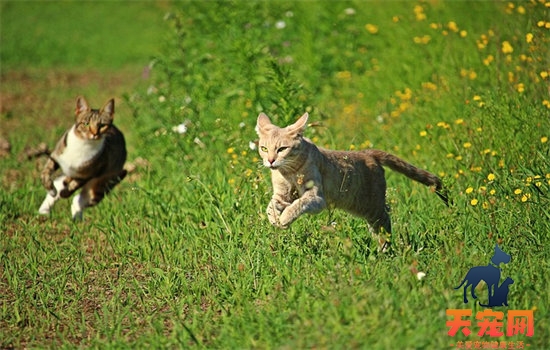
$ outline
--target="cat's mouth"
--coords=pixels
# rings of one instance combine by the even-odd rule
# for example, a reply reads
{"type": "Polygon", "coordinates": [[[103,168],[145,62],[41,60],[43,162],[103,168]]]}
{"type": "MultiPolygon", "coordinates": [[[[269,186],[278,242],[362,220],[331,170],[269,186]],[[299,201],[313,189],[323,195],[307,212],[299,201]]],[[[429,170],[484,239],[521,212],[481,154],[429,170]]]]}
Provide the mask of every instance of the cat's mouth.
{"type": "Polygon", "coordinates": [[[91,134],[87,137],[91,140],[95,140],[94,141],[100,140],[102,135],[98,134],[91,134]]]}

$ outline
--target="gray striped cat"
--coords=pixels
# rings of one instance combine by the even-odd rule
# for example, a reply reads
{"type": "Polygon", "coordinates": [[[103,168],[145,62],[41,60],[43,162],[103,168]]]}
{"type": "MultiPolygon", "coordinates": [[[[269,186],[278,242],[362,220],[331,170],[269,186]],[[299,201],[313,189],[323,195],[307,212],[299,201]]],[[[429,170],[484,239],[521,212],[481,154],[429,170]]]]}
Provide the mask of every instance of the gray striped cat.
{"type": "MultiPolygon", "coordinates": [[[[376,235],[383,233],[391,234],[390,218],[386,204],[386,183],[383,165],[416,181],[435,188],[435,192],[447,203],[447,199],[442,189],[442,182],[436,175],[414,166],[395,156],[383,151],[371,149],[360,151],[336,151],[319,148],[309,140],[302,136],[308,120],[307,112],[293,124],[283,128],[273,125],[267,115],[262,113],[258,116],[256,130],[259,136],[259,153],[265,166],[271,169],[273,196],[267,208],[268,218],[271,224],[285,229],[301,215],[306,213],[315,214],[329,206],[343,209],[357,216],[365,218],[376,235]]],[[[386,237],[381,234],[378,238],[383,251],[389,243],[386,237]]]]}
{"type": "Polygon", "coordinates": [[[78,97],[76,103],[76,115],[75,124],[65,133],[49,156],[41,175],[42,182],[48,193],[39,209],[39,213],[47,215],[56,201],[61,198],[68,198],[76,191],[81,188],[81,192],[73,198],[71,208],[72,218],[76,220],[81,219],[85,208],[97,205],[111,189],[126,176],[126,172],[123,168],[127,155],[124,136],[113,124],[114,114],[114,100],[110,99],[101,109],[91,109],[83,97],[78,97]],[[54,176],[59,167],[62,174],[56,177],[54,176]]]}

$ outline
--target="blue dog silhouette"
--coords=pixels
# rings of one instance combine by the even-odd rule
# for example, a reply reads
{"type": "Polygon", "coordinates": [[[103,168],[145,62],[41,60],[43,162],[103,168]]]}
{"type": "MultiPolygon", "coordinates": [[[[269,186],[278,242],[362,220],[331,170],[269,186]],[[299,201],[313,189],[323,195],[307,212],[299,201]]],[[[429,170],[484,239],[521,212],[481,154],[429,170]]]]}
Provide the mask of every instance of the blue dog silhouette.
{"type": "Polygon", "coordinates": [[[463,293],[464,297],[464,303],[468,303],[467,295],[467,288],[471,285],[471,294],[474,299],[478,299],[475,293],[475,289],[482,279],[488,285],[488,299],[490,304],[500,280],[501,272],[498,266],[501,262],[507,264],[511,258],[508,254],[501,250],[496,243],[493,257],[491,258],[491,262],[485,266],[479,266],[473,267],[469,270],[459,286],[453,289],[459,289],[464,285],[463,293]]]}

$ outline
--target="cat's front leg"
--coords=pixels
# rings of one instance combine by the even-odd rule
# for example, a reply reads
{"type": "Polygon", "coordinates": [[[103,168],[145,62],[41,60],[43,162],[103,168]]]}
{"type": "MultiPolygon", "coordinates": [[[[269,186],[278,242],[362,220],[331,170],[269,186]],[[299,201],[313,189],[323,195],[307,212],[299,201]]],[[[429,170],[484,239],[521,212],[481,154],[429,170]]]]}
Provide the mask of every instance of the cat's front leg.
{"type": "Polygon", "coordinates": [[[54,185],[54,181],[52,175],[59,167],[58,163],[51,158],[49,158],[45,165],[41,174],[41,181],[43,185],[52,197],[55,197],[57,194],[57,190],[54,185]]]}
{"type": "Polygon", "coordinates": [[[53,191],[49,191],[47,194],[38,211],[42,215],[48,215],[51,209],[57,200],[61,198],[60,193],[63,188],[64,176],[60,176],[54,181],[52,181],[52,185],[53,191]]]}
{"type": "Polygon", "coordinates": [[[271,224],[275,226],[281,226],[279,222],[279,219],[281,215],[285,208],[289,206],[291,203],[279,200],[280,199],[273,198],[272,199],[268,205],[267,209],[266,213],[267,211],[268,218],[271,224]]]}
{"type": "Polygon", "coordinates": [[[297,199],[292,203],[284,209],[279,218],[279,225],[284,228],[288,227],[291,224],[301,215],[307,213],[314,214],[319,212],[326,208],[326,202],[322,194],[316,187],[305,192],[301,197],[297,199]]]}

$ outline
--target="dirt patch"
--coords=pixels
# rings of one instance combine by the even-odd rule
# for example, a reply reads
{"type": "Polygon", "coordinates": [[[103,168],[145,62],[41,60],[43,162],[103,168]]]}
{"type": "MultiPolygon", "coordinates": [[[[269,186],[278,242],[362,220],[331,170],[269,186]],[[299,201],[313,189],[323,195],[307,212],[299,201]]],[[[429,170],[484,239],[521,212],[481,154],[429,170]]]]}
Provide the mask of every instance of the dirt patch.
{"type": "Polygon", "coordinates": [[[100,106],[108,99],[114,97],[117,103],[120,103],[122,94],[133,91],[140,83],[146,83],[142,73],[143,67],[133,67],[115,72],[91,71],[45,70],[30,70],[2,72],[0,76],[0,137],[10,140],[15,133],[24,136],[36,128],[47,131],[62,125],[70,125],[73,117],[74,101],[78,95],[84,95],[91,102],[93,107],[100,106]]]}

